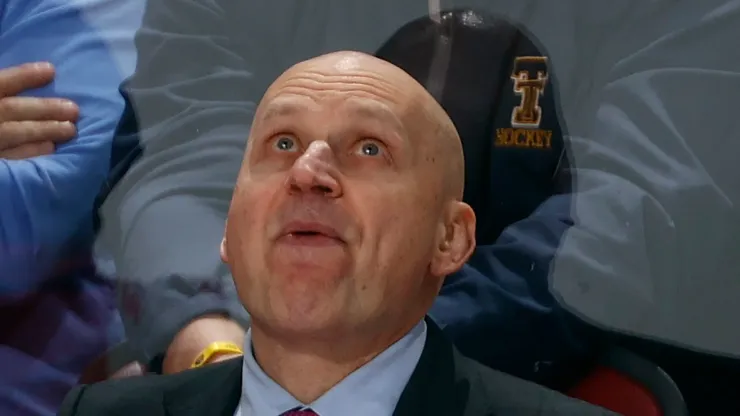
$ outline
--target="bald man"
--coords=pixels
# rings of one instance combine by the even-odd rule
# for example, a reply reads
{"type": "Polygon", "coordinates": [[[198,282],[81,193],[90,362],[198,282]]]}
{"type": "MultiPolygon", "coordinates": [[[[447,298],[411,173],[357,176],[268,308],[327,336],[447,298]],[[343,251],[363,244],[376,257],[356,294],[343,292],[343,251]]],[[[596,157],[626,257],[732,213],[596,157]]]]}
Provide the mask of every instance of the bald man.
{"type": "Polygon", "coordinates": [[[253,319],[244,341],[245,357],[173,375],[129,379],[76,389],[67,398],[59,415],[130,413],[142,415],[305,415],[336,416],[423,415],[594,415],[608,412],[485,367],[460,355],[433,322],[425,318],[446,276],[461,268],[475,248],[475,213],[463,201],[463,153],[456,130],[442,108],[413,78],[391,64],[361,53],[341,52],[315,58],[290,68],[271,85],[258,107],[229,212],[220,255],[230,268],[241,300],[253,319]]]}

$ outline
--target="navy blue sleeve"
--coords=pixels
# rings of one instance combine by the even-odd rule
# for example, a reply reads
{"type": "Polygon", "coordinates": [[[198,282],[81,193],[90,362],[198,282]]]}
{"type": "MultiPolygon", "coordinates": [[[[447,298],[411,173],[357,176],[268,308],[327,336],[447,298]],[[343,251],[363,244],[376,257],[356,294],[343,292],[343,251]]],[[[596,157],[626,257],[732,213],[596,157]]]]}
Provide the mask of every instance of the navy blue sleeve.
{"type": "Polygon", "coordinates": [[[506,228],[495,244],[478,247],[469,261],[460,271],[448,277],[430,314],[454,340],[461,352],[488,365],[517,376],[544,384],[556,386],[568,379],[579,361],[591,353],[595,340],[589,328],[561,307],[550,292],[549,271],[563,235],[573,225],[570,216],[571,194],[560,194],[550,198],[531,216],[506,228]]]}

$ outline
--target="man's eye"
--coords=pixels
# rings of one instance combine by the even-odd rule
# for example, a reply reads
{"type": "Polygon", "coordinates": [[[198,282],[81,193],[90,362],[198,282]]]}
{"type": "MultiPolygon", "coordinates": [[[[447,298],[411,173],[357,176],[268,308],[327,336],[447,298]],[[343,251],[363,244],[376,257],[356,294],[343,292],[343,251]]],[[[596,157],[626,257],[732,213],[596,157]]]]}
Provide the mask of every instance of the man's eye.
{"type": "Polygon", "coordinates": [[[373,141],[364,141],[361,145],[359,149],[360,154],[364,156],[379,156],[382,151],[381,147],[377,143],[373,141]]]}
{"type": "Polygon", "coordinates": [[[274,145],[277,150],[290,152],[296,150],[296,144],[294,139],[290,137],[286,136],[280,136],[275,140],[274,145]]]}

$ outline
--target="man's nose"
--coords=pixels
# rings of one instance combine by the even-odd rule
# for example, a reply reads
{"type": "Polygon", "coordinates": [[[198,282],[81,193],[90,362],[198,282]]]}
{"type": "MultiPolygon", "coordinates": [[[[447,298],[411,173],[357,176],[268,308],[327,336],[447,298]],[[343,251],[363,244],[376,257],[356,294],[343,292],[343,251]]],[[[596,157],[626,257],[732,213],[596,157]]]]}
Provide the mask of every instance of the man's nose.
{"type": "Polygon", "coordinates": [[[333,155],[332,150],[326,141],[315,141],[310,144],[308,148],[294,163],[290,171],[290,176],[288,180],[288,184],[290,192],[311,192],[334,198],[341,196],[342,192],[340,185],[336,177],[337,172],[333,162],[333,155]]]}

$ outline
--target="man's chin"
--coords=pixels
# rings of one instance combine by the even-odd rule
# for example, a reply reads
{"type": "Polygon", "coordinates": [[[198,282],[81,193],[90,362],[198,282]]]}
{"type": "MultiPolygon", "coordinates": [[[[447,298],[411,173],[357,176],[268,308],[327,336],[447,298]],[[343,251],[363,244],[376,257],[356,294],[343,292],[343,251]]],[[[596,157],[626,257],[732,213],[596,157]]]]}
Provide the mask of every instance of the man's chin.
{"type": "Polygon", "coordinates": [[[269,328],[273,331],[295,334],[302,334],[307,337],[339,330],[347,325],[347,319],[351,314],[352,305],[347,292],[339,285],[318,279],[311,277],[305,277],[300,281],[284,280],[280,286],[273,286],[263,301],[255,303],[256,308],[249,310],[253,320],[262,321],[264,327],[269,328]],[[262,302],[267,299],[267,303],[262,302]]]}
{"type": "Polygon", "coordinates": [[[286,296],[293,296],[297,291],[301,291],[307,294],[316,293],[312,296],[323,296],[321,292],[325,292],[331,290],[335,290],[347,276],[347,269],[344,264],[334,261],[319,262],[317,258],[317,262],[300,262],[286,261],[275,268],[272,274],[275,280],[280,281],[286,296]]]}
{"type": "Polygon", "coordinates": [[[281,337],[286,336],[308,340],[311,339],[320,339],[326,336],[330,338],[336,339],[336,334],[346,326],[340,314],[328,314],[313,310],[306,310],[292,309],[289,313],[283,316],[279,316],[270,324],[274,331],[282,333],[281,337]]]}
{"type": "Polygon", "coordinates": [[[281,277],[290,284],[294,284],[302,282],[316,282],[320,284],[327,284],[333,281],[341,280],[343,276],[351,275],[353,260],[344,247],[314,248],[309,247],[289,250],[276,250],[274,254],[268,263],[268,269],[272,275],[281,277]]]}

